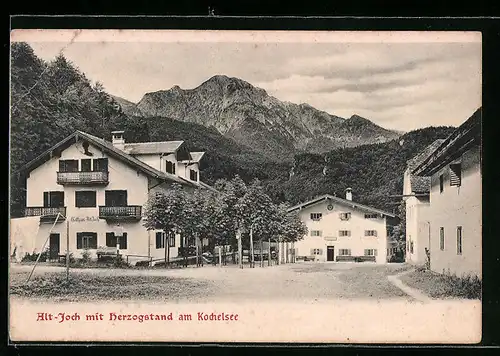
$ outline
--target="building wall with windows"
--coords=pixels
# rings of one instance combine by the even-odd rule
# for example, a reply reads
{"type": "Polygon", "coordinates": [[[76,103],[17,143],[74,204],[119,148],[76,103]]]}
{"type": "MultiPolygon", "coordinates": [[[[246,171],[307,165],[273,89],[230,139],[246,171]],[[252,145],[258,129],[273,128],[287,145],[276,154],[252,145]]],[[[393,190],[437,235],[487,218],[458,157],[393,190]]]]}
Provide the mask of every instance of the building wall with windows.
{"type": "Polygon", "coordinates": [[[429,218],[428,214],[429,206],[429,197],[413,197],[405,198],[406,210],[406,255],[405,253],[406,262],[413,264],[424,264],[426,260],[426,256],[425,249],[429,247],[429,218]]]}
{"type": "Polygon", "coordinates": [[[299,212],[300,219],[307,225],[308,233],[303,239],[295,243],[297,257],[314,256],[317,261],[328,261],[328,245],[333,249],[333,261],[342,261],[344,257],[366,256],[373,255],[377,263],[386,263],[388,245],[387,238],[386,217],[359,209],[355,209],[346,204],[325,200],[303,208],[299,212]],[[371,218],[365,218],[368,213],[371,218]]]}
{"type": "Polygon", "coordinates": [[[473,274],[482,277],[481,259],[482,253],[482,236],[481,225],[482,221],[481,198],[480,147],[476,146],[463,153],[461,157],[449,163],[432,176],[429,216],[431,227],[431,270],[440,273],[449,273],[458,275],[473,274]],[[451,186],[450,164],[460,163],[460,184],[451,186]]]}
{"type": "MultiPolygon", "coordinates": [[[[19,238],[13,237],[26,253],[39,252],[51,246],[51,240],[46,240],[51,232],[59,242],[59,254],[65,254],[67,246],[67,236],[69,231],[69,249],[76,258],[81,256],[86,247],[94,259],[100,247],[113,247],[109,234],[119,235],[123,231],[126,235],[126,241],[121,240],[120,249],[123,256],[129,254],[159,258],[165,255],[164,243],[159,245],[156,240],[156,231],[146,231],[142,217],[150,193],[165,191],[172,184],[158,182],[154,179],[114,158],[108,156],[92,145],[87,146],[93,156],[85,155],[80,141],[61,151],[61,156],[53,158],[31,171],[27,179],[27,209],[47,207],[64,207],[67,219],[56,223],[51,231],[53,221],[42,223],[19,238]],[[81,161],[91,159],[89,171],[93,171],[94,159],[107,158],[108,184],[64,185],[57,183],[57,174],[60,170],[60,160],[77,160],[77,171],[81,172],[84,165],[81,161]],[[126,209],[136,207],[140,217],[131,221],[122,221],[103,219],[100,215],[100,206],[116,205],[116,201],[126,209]],[[51,196],[57,196],[57,199],[46,199],[51,196]]],[[[33,225],[32,221],[38,222],[40,217],[32,217],[15,219],[16,231],[33,225]]],[[[178,234],[170,243],[170,257],[177,257],[181,241],[178,234]]],[[[193,186],[185,189],[194,190],[193,186]]]]}

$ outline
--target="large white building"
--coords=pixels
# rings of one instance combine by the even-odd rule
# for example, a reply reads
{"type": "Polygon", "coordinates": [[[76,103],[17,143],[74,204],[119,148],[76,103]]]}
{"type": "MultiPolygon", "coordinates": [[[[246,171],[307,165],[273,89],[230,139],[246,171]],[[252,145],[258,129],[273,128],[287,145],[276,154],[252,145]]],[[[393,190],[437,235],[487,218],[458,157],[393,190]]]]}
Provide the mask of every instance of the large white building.
{"type": "Polygon", "coordinates": [[[392,247],[388,235],[389,220],[394,219],[395,215],[384,211],[363,205],[353,201],[351,189],[347,189],[345,199],[330,195],[324,195],[290,208],[289,212],[298,211],[300,218],[306,225],[309,233],[301,240],[295,243],[296,254],[298,258],[306,257],[313,258],[318,261],[353,261],[358,260],[385,263],[392,247]]]}
{"type": "Polygon", "coordinates": [[[182,141],[135,143],[125,143],[122,130],[113,132],[112,143],[84,132],[77,131],[57,144],[23,167],[20,173],[26,176],[26,202],[25,217],[11,219],[11,240],[16,247],[18,256],[36,251],[40,252],[47,238],[50,256],[53,260],[66,251],[68,237],[70,250],[77,258],[86,249],[95,257],[98,250],[117,247],[117,236],[123,236],[119,241],[120,253],[137,259],[158,258],[164,257],[166,239],[170,247],[170,256],[176,257],[183,241],[179,236],[167,239],[161,231],[148,231],[143,225],[144,207],[150,195],[167,189],[174,183],[180,184],[185,190],[214,189],[200,181],[199,166],[204,152],[189,152],[182,141]]]}
{"type": "Polygon", "coordinates": [[[482,278],[482,220],[481,195],[481,109],[478,109],[471,117],[458,128],[426,159],[413,170],[413,174],[431,177],[430,192],[430,202],[428,214],[430,237],[430,269],[439,273],[449,273],[457,275],[475,275],[482,278]]]}
{"type": "Polygon", "coordinates": [[[431,177],[412,175],[412,170],[425,160],[444,140],[439,138],[431,144],[416,156],[407,162],[407,168],[404,173],[403,192],[403,201],[405,202],[406,238],[406,249],[405,258],[406,262],[414,264],[425,264],[426,260],[426,251],[429,247],[430,235],[428,210],[429,212],[429,200],[431,177]]]}

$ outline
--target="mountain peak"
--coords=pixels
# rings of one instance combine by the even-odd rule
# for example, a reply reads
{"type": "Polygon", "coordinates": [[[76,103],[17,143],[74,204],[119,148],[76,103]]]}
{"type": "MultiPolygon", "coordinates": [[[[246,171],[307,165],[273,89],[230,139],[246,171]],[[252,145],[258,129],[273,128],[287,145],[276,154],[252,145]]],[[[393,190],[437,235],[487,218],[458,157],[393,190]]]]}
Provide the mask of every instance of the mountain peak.
{"type": "Polygon", "coordinates": [[[356,114],[355,114],[351,116],[348,120],[356,121],[357,122],[361,122],[372,123],[371,121],[363,117],[356,114]]]}

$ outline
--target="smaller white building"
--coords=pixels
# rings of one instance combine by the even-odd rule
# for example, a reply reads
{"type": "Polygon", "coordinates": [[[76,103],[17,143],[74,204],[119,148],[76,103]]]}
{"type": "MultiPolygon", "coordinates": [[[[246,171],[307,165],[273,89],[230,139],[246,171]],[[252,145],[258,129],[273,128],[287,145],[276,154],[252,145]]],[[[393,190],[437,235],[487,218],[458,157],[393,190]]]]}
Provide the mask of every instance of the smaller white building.
{"type": "Polygon", "coordinates": [[[412,174],[412,170],[414,169],[432,154],[442,143],[445,139],[438,139],[428,146],[421,152],[413,158],[407,162],[407,168],[404,174],[403,191],[403,201],[405,202],[406,226],[406,248],[405,259],[407,263],[416,264],[424,264],[427,258],[426,251],[429,247],[430,231],[430,225],[428,213],[429,207],[429,198],[431,178],[424,176],[419,176],[412,174]]]}
{"type": "Polygon", "coordinates": [[[298,259],[306,257],[318,261],[329,261],[333,262],[350,261],[369,261],[386,264],[388,255],[392,246],[389,240],[387,231],[390,219],[394,219],[395,215],[381,210],[360,204],[352,201],[352,192],[349,187],[346,191],[346,199],[341,198],[327,194],[290,208],[289,212],[298,211],[301,219],[306,225],[308,229],[307,235],[301,240],[295,243],[295,253],[298,259]]]}

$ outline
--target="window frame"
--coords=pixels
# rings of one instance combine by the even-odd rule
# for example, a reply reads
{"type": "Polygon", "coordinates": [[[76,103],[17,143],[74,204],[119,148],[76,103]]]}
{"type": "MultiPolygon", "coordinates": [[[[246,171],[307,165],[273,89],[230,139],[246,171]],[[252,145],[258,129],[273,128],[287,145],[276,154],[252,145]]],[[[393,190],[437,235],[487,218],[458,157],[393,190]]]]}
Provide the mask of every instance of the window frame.
{"type": "Polygon", "coordinates": [[[352,254],[351,249],[339,249],[338,252],[338,256],[352,256],[352,254]]]}
{"type": "Polygon", "coordinates": [[[83,172],[92,172],[92,159],[81,159],[80,162],[80,171],[83,172]],[[88,161],[88,167],[84,169],[84,162],[87,163],[88,161]]]}
{"type": "Polygon", "coordinates": [[[98,236],[97,232],[77,232],[76,235],[77,242],[76,245],[77,250],[92,249],[97,249],[98,243],[98,236]],[[95,244],[92,243],[90,247],[85,247],[85,241],[89,241],[88,240],[84,240],[84,237],[91,237],[93,241],[95,237],[95,244]]]}
{"type": "Polygon", "coordinates": [[[322,230],[311,230],[310,235],[312,237],[322,237],[322,230]],[[312,233],[318,233],[317,235],[312,233]]]}
{"type": "Polygon", "coordinates": [[[364,232],[364,236],[367,237],[377,237],[378,235],[378,234],[377,230],[365,230],[364,232]]]}
{"type": "Polygon", "coordinates": [[[351,231],[349,230],[339,230],[338,233],[339,237],[350,237],[351,235],[351,231]]]}
{"type": "Polygon", "coordinates": [[[378,253],[377,249],[371,248],[373,249],[364,249],[364,256],[370,256],[377,257],[378,253]]]}
{"type": "Polygon", "coordinates": [[[445,175],[441,174],[439,176],[439,185],[440,193],[443,193],[444,191],[444,176],[445,175]]]}
{"type": "Polygon", "coordinates": [[[97,192],[94,190],[84,190],[80,191],[75,191],[75,207],[80,208],[93,208],[97,207],[97,192]],[[81,200],[79,205],[79,196],[81,199],[81,195],[84,193],[94,193],[93,196],[93,205],[85,205],[81,205],[81,200]]]}
{"type": "Polygon", "coordinates": [[[322,219],[322,215],[324,214],[320,213],[310,213],[310,220],[316,221],[320,221],[322,219]],[[314,216],[316,217],[313,217],[314,216]]]}

